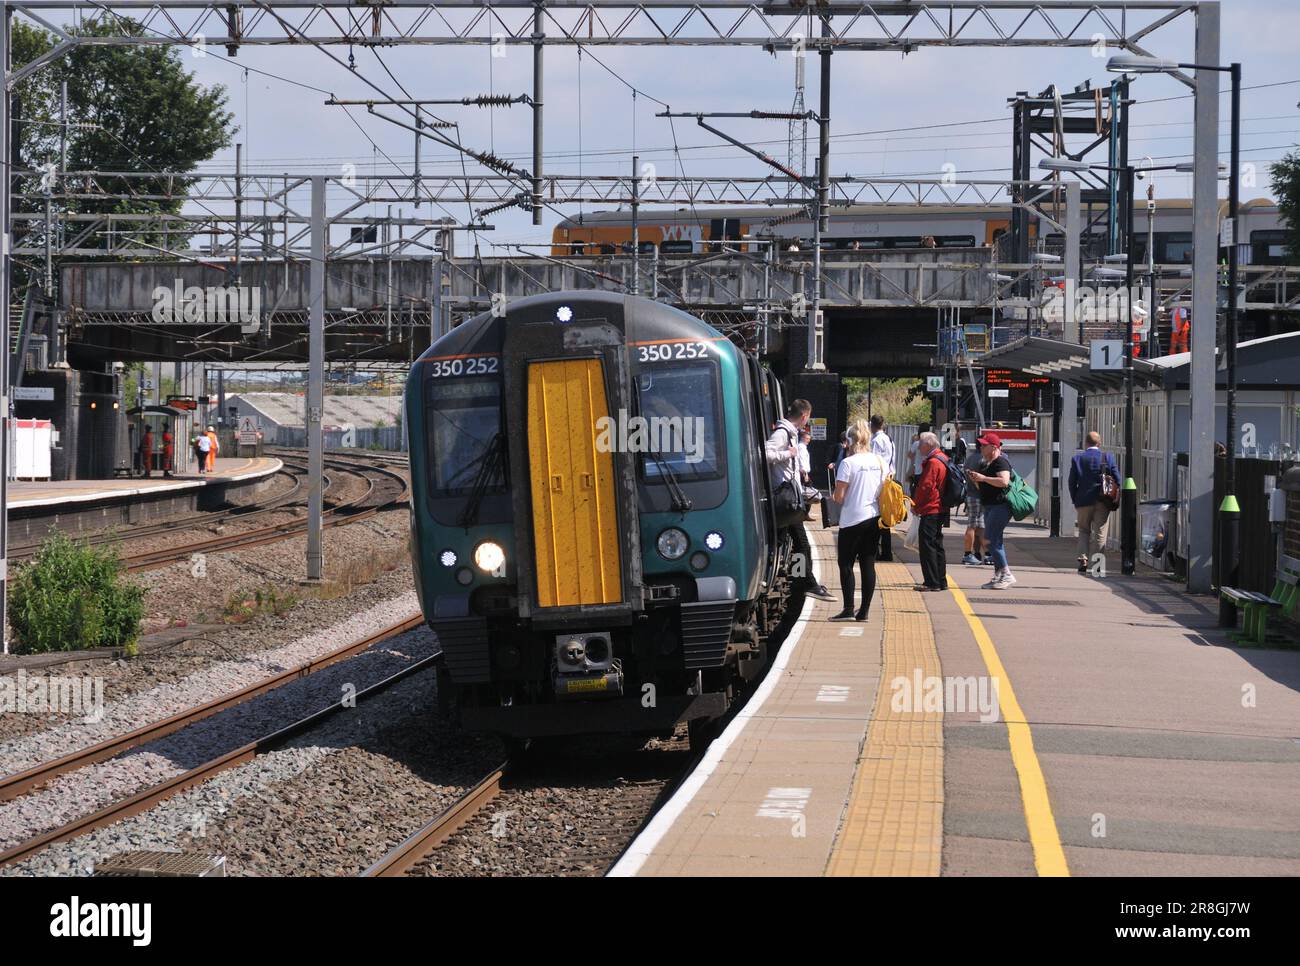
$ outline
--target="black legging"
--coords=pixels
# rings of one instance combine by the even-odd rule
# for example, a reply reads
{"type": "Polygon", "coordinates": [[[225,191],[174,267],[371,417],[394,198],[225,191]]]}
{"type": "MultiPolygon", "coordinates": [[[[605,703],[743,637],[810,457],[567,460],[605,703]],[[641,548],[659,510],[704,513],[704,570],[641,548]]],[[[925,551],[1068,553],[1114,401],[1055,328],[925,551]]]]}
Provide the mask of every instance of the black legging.
{"type": "Polygon", "coordinates": [[[840,528],[837,553],[840,578],[846,610],[852,610],[855,590],[853,567],[856,561],[861,571],[863,583],[863,610],[868,610],[874,594],[876,578],[875,565],[880,535],[879,518],[874,517],[847,528],[840,528]]]}

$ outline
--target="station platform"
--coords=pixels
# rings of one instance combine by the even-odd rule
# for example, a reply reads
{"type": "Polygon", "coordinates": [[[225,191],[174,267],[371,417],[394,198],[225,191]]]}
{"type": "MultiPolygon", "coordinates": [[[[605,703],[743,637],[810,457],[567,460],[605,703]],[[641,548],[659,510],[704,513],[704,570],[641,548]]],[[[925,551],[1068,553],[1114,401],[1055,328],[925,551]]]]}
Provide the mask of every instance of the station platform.
{"type": "Polygon", "coordinates": [[[138,477],[109,479],[38,482],[11,481],[8,489],[11,539],[16,543],[35,542],[54,529],[71,534],[122,524],[132,524],[223,505],[233,497],[255,495],[283,466],[281,459],[266,457],[216,458],[214,472],[164,478],[158,475],[148,479],[138,477]]]}
{"type": "Polygon", "coordinates": [[[9,508],[15,509],[108,499],[127,499],[154,493],[183,490],[242,481],[268,476],[280,470],[283,463],[278,459],[263,457],[219,458],[215,459],[215,470],[209,474],[178,475],[168,479],[157,475],[147,479],[137,477],[96,480],[47,481],[11,481],[9,485],[9,508]]]}
{"type": "MultiPolygon", "coordinates": [[[[960,565],[963,517],[946,530],[949,590],[937,593],[915,591],[921,568],[895,535],[895,562],[877,564],[877,591],[867,622],[830,622],[842,603],[808,599],[766,679],[615,867],[614,875],[1298,875],[1300,862],[1300,650],[1237,649],[1217,627],[1217,600],[1187,595],[1161,575],[1119,576],[1089,577],[1075,571],[1073,540],[1050,539],[1043,530],[1015,524],[1008,532],[1008,554],[1019,583],[1007,590],[984,589],[992,568],[960,565]]],[[[839,597],[833,533],[809,523],[817,575],[839,597]]]]}

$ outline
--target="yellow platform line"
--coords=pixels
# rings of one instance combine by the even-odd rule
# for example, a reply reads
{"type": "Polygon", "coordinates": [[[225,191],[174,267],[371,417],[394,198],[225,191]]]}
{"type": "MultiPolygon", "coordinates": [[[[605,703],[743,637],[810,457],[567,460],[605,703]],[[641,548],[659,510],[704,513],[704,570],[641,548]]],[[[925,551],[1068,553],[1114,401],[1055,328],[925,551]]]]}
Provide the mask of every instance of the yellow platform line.
{"type": "Polygon", "coordinates": [[[1033,745],[1032,735],[1024,712],[1019,705],[1006,670],[989,635],[980,620],[974,613],[965,595],[949,576],[949,587],[975,638],[990,675],[997,680],[1000,713],[1007,727],[1012,760],[1017,772],[1027,825],[1037,871],[1040,876],[1069,876],[1069,870],[1052,810],[1043,773],[1033,745]]]}
{"type": "Polygon", "coordinates": [[[939,674],[940,665],[931,622],[920,593],[913,590],[910,574],[902,563],[877,564],[877,593],[871,609],[884,613],[882,669],[876,700],[856,769],[852,792],[825,871],[829,876],[939,875],[942,853],[943,771],[942,712],[909,708],[895,710],[891,683],[900,677],[911,682],[918,670],[922,679],[939,674]]]}

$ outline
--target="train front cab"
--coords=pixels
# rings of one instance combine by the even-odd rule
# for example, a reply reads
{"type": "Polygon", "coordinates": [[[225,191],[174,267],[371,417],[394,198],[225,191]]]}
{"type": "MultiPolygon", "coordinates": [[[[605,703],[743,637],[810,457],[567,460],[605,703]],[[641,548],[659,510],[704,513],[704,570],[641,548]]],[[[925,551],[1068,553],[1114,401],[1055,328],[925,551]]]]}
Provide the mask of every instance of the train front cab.
{"type": "MultiPolygon", "coordinates": [[[[604,731],[665,732],[678,721],[719,716],[728,703],[727,668],[758,649],[752,635],[733,641],[738,616],[750,621],[771,545],[767,499],[755,489],[767,481],[754,442],[765,416],[746,358],[697,320],[673,311],[673,323],[687,326],[677,339],[645,341],[701,356],[686,365],[653,365],[664,350],[641,352],[623,332],[639,326],[621,316],[623,299],[598,300],[593,310],[589,298],[566,305],[552,299],[512,304],[509,322],[499,323],[499,369],[483,398],[499,392],[497,407],[477,407],[480,441],[492,435],[481,423],[498,419],[505,474],[477,495],[475,519],[465,518],[466,498],[437,522],[459,524],[474,547],[462,546],[461,555],[477,558],[487,547],[502,558],[498,569],[486,575],[478,564],[456,571],[464,582],[449,594],[429,589],[447,576],[436,547],[420,555],[422,606],[444,650],[444,691],[456,691],[456,712],[464,727],[519,737],[604,731]],[[663,411],[705,398],[709,430],[700,465],[670,485],[660,459],[600,443],[601,423],[618,433],[627,416],[663,411]],[[659,539],[672,528],[685,538],[669,537],[668,560],[659,539]],[[675,503],[682,493],[693,503],[688,512],[675,503]],[[553,318],[563,308],[568,322],[553,318]]],[[[422,400],[433,407],[423,417],[437,424],[439,399],[465,399],[477,391],[424,365],[422,400]]],[[[419,460],[437,475],[437,432],[425,432],[432,449],[419,460]]],[[[629,300],[653,317],[671,309],[629,300]]],[[[417,546],[433,538],[433,533],[418,533],[417,546]]]]}

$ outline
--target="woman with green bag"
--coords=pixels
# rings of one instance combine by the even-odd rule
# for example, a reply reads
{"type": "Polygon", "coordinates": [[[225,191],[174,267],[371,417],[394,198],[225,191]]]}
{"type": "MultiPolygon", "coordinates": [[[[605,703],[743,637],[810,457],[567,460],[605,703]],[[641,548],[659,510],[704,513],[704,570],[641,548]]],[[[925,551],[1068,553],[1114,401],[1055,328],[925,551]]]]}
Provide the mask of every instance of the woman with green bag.
{"type": "Polygon", "coordinates": [[[986,432],[977,439],[982,458],[980,468],[967,472],[967,479],[978,483],[981,503],[984,509],[985,541],[994,562],[995,571],[993,579],[983,587],[990,589],[1005,589],[1017,582],[1009,566],[1004,545],[1004,532],[1012,516],[1012,507],[1008,500],[1013,473],[1010,463],[1002,453],[1000,437],[996,433],[986,432]]]}

